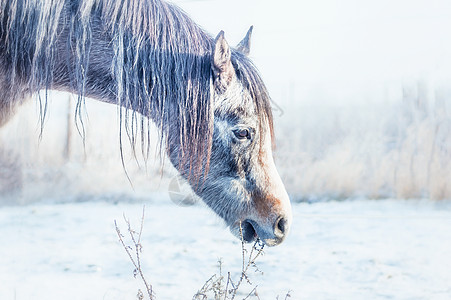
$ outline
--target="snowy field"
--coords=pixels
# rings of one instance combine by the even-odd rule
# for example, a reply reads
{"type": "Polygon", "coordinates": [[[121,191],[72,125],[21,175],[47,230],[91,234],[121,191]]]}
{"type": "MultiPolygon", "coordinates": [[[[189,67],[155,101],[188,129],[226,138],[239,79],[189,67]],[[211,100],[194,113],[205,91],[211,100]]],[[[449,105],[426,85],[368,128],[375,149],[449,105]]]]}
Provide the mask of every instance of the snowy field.
{"type": "MultiPolygon", "coordinates": [[[[265,249],[265,255],[256,261],[261,273],[249,273],[261,299],[285,299],[288,291],[292,299],[442,299],[451,300],[451,200],[364,200],[368,198],[406,198],[451,199],[451,54],[451,2],[446,0],[382,1],[336,0],[305,1],[241,0],[175,0],[195,21],[213,35],[224,29],[230,45],[237,45],[250,25],[254,25],[251,57],[260,70],[275,103],[276,163],[293,202],[294,221],[290,235],[281,246],[265,249]],[[297,200],[338,199],[356,200],[301,203],[297,200]]],[[[130,219],[133,228],[139,229],[143,204],[146,208],[142,241],[142,268],[158,299],[190,299],[212,275],[218,273],[218,259],[223,261],[223,273],[230,272],[235,280],[239,277],[242,262],[240,241],[232,236],[219,218],[201,204],[185,207],[176,206],[168,197],[167,181],[174,177],[174,171],[160,175],[159,162],[135,164],[135,157],[127,156],[127,170],[133,182],[133,189],[124,174],[118,150],[118,123],[116,107],[91,101],[86,102],[86,142],[79,137],[71,114],[75,109],[68,96],[57,93],[51,97],[43,135],[39,138],[39,109],[37,101],[27,103],[12,121],[0,130],[0,300],[136,299],[137,289],[143,289],[141,281],[133,276],[133,267],[119,241],[114,226],[115,219],[125,234],[124,214],[130,219]]],[[[238,298],[243,299],[253,287],[245,286],[238,298]]]]}
{"type": "MultiPolygon", "coordinates": [[[[250,272],[261,299],[283,299],[290,289],[291,299],[451,299],[451,202],[384,200],[379,201],[361,200],[357,201],[314,203],[295,203],[293,228],[286,242],[276,248],[265,248],[265,254],[256,262],[263,274],[250,272]]],[[[0,299],[136,299],[137,288],[142,288],[140,280],[133,277],[133,268],[118,240],[114,226],[116,219],[123,232],[127,231],[122,214],[129,218],[133,228],[138,229],[144,203],[92,201],[88,202],[59,204],[41,203],[23,206],[3,206],[0,210],[0,299]]],[[[175,206],[165,195],[157,195],[147,202],[142,242],[144,247],[142,256],[144,272],[153,286],[157,299],[190,299],[209,277],[218,272],[218,258],[223,260],[223,272],[230,271],[236,279],[241,269],[241,245],[209,210],[201,205],[186,207],[175,206]]]]}

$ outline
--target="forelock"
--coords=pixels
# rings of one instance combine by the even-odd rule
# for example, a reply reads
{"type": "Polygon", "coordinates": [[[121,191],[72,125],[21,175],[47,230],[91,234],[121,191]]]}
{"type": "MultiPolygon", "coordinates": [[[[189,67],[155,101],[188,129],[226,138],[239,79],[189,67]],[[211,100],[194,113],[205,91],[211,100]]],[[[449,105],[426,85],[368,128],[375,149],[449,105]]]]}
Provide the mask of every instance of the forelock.
{"type": "Polygon", "coordinates": [[[257,69],[247,56],[244,55],[237,51],[232,51],[232,62],[236,72],[237,79],[248,93],[255,107],[255,114],[257,115],[259,122],[259,131],[263,134],[266,130],[266,126],[269,125],[271,140],[273,147],[275,146],[273,124],[273,118],[270,100],[271,100],[267,89],[257,69]]]}

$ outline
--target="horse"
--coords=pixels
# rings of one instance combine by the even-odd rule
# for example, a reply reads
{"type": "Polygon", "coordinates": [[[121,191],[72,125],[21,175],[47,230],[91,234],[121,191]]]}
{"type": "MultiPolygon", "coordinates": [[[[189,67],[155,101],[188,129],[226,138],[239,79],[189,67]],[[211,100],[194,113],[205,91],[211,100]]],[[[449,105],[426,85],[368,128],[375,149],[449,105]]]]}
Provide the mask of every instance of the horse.
{"type": "Polygon", "coordinates": [[[247,242],[258,240],[269,246],[279,245],[288,234],[292,218],[290,200],[273,160],[274,140],[273,117],[271,110],[270,97],[261,76],[248,56],[252,31],[252,26],[237,47],[230,47],[222,30],[216,37],[207,33],[176,5],[160,0],[0,0],[0,126],[5,124],[24,100],[41,91],[45,91],[45,97],[39,97],[41,119],[45,117],[48,90],[64,91],[78,95],[76,110],[79,112],[85,98],[91,98],[118,106],[121,136],[124,127],[132,144],[139,142],[144,145],[149,136],[147,123],[153,122],[159,130],[160,154],[165,155],[200,198],[223,220],[233,234],[247,242]]]}

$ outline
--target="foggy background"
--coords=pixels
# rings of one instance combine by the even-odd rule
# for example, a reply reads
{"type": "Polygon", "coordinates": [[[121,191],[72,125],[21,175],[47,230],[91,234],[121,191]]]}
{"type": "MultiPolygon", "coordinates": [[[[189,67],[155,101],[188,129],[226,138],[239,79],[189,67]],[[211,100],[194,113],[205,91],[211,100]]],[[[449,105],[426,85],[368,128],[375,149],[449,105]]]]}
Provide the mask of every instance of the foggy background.
{"type": "MultiPolygon", "coordinates": [[[[224,29],[229,44],[236,45],[244,36],[250,25],[254,25],[251,49],[251,57],[260,71],[270,91],[274,104],[277,149],[275,153],[276,164],[288,191],[293,201],[311,201],[327,199],[366,198],[420,198],[451,199],[451,32],[451,3],[447,1],[294,1],[211,1],[176,1],[196,22],[213,35],[224,29]]],[[[75,99],[65,93],[52,93],[43,132],[40,140],[39,107],[37,100],[29,101],[7,125],[0,129],[0,197],[3,203],[24,203],[45,199],[57,199],[61,201],[83,201],[94,197],[113,200],[144,199],[155,193],[167,193],[169,181],[176,174],[167,161],[162,169],[158,158],[145,162],[140,155],[135,159],[129,150],[125,151],[126,168],[132,184],[128,181],[120,160],[117,107],[87,99],[84,117],[86,136],[84,147],[74,121],[75,99]]]]}

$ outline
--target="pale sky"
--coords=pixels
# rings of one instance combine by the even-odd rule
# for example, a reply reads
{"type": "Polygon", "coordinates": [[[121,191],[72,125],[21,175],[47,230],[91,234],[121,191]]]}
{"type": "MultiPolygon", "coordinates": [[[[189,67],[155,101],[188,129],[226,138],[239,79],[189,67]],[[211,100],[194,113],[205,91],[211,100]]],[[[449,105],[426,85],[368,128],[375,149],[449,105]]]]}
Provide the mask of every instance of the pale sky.
{"type": "Polygon", "coordinates": [[[279,1],[261,0],[230,0],[226,1],[214,0],[179,0],[174,2],[181,6],[200,25],[214,35],[221,30],[225,31],[230,44],[234,45],[242,38],[250,25],[255,25],[251,55],[270,89],[274,91],[276,97],[283,97],[284,90],[293,84],[305,96],[316,89],[329,93],[343,99],[367,93],[418,80],[425,80],[437,86],[446,85],[451,78],[451,1],[439,0],[394,1],[386,0],[371,1],[351,0],[324,0],[308,1],[286,0],[279,1]]]}

